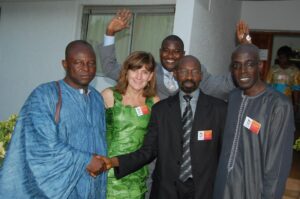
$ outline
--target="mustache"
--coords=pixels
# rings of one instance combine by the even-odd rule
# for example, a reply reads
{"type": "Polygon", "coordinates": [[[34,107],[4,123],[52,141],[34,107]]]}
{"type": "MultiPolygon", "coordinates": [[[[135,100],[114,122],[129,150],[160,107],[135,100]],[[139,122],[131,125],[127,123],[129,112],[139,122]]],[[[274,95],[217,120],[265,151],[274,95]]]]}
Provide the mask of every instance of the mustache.
{"type": "Polygon", "coordinates": [[[182,84],[189,83],[191,83],[195,85],[196,83],[194,81],[190,80],[186,80],[182,82],[182,84]]]}

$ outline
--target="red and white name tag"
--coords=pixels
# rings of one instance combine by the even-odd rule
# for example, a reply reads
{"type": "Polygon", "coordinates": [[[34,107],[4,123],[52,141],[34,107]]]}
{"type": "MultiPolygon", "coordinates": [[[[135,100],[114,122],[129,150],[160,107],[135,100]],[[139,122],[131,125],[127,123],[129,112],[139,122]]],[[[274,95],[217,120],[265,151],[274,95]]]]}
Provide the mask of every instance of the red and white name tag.
{"type": "Polygon", "coordinates": [[[135,109],[138,116],[140,116],[144,115],[149,114],[149,110],[147,106],[145,105],[137,107],[135,109]]]}
{"type": "Polygon", "coordinates": [[[200,141],[212,140],[212,136],[213,136],[212,130],[201,130],[203,131],[198,131],[198,134],[197,139],[200,141]]]}
{"type": "Polygon", "coordinates": [[[261,126],[262,125],[258,122],[254,120],[247,116],[246,116],[243,126],[250,130],[253,133],[258,134],[260,130],[261,126]]]}
{"type": "Polygon", "coordinates": [[[278,75],[277,79],[278,77],[278,80],[284,81],[288,79],[288,76],[284,74],[279,74],[281,75],[278,75]]]}

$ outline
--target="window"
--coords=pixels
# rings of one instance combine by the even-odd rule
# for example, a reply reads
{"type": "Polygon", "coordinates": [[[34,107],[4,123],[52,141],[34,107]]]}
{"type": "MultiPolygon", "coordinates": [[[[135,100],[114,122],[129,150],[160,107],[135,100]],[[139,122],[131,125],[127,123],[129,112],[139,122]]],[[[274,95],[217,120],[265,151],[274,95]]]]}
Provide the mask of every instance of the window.
{"type": "Polygon", "coordinates": [[[116,54],[119,63],[122,63],[129,54],[134,51],[141,50],[151,52],[157,61],[159,61],[159,49],[162,41],[167,35],[172,34],[175,9],[175,6],[167,6],[161,5],[159,6],[132,6],[128,7],[124,6],[120,7],[102,6],[88,6],[84,7],[82,26],[82,34],[81,32],[82,39],[86,40],[92,44],[95,48],[98,60],[97,73],[101,74],[102,71],[96,46],[103,41],[103,36],[105,32],[107,24],[119,9],[126,8],[132,10],[133,16],[130,24],[130,28],[117,34],[115,39],[116,47],[116,54]]]}

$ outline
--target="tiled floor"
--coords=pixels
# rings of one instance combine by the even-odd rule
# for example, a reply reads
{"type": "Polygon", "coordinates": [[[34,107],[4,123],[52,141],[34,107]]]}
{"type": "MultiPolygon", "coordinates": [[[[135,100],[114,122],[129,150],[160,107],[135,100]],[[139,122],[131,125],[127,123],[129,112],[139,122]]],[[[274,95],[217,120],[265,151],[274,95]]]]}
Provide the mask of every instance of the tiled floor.
{"type": "MultiPolygon", "coordinates": [[[[293,161],[292,168],[291,170],[289,179],[287,181],[286,186],[286,190],[283,199],[300,199],[300,152],[298,152],[294,151],[293,156],[293,161]]],[[[297,131],[295,135],[295,138],[298,138],[300,135],[300,122],[298,122],[296,124],[297,131]]],[[[299,119],[297,120],[299,121],[299,119]]]]}
{"type": "Polygon", "coordinates": [[[300,181],[299,179],[289,178],[287,181],[286,185],[286,189],[285,193],[283,197],[283,199],[300,199],[300,181]]]}

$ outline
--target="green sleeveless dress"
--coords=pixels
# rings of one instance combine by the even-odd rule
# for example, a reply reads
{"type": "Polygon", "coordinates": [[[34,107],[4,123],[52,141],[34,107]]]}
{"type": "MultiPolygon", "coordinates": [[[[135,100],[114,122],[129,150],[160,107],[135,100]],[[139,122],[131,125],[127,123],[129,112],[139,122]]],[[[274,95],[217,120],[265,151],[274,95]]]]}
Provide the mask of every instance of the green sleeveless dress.
{"type": "MultiPolygon", "coordinates": [[[[108,151],[109,158],[111,157],[128,153],[135,151],[140,148],[143,143],[144,137],[147,131],[147,127],[150,117],[151,108],[154,103],[152,98],[147,98],[146,101],[145,106],[139,107],[134,107],[122,104],[122,95],[113,89],[114,101],[114,106],[106,110],[107,137],[108,151]]],[[[148,167],[144,166],[143,168],[118,180],[114,177],[114,173],[112,169],[108,172],[107,189],[107,199],[144,199],[145,192],[147,191],[146,180],[148,176],[148,167]]]]}

